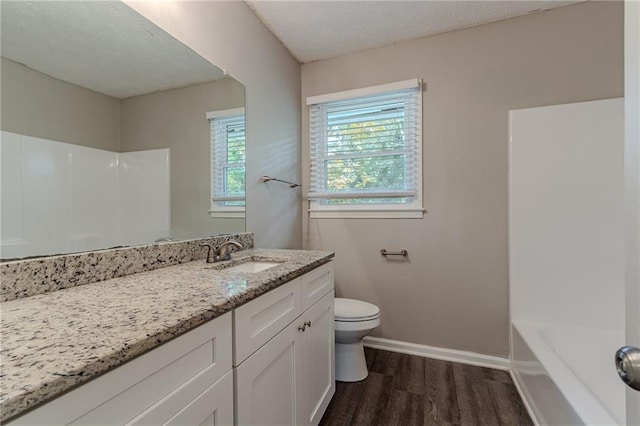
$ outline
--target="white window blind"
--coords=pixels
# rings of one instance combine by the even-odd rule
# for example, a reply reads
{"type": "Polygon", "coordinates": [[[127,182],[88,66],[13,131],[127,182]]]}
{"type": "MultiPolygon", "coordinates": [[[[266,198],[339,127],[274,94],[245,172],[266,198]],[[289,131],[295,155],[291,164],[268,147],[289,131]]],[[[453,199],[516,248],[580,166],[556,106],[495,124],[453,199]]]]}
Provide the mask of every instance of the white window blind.
{"type": "Polygon", "coordinates": [[[326,95],[308,99],[310,114],[310,151],[311,155],[309,199],[321,205],[368,204],[381,204],[402,205],[413,204],[420,199],[421,184],[421,85],[419,80],[412,80],[371,89],[375,93],[362,95],[363,90],[353,91],[361,95],[356,97],[326,95]],[[388,87],[393,87],[392,91],[383,91],[388,87]]]}
{"type": "Polygon", "coordinates": [[[226,207],[245,207],[245,121],[244,114],[224,115],[217,116],[212,113],[213,117],[209,115],[211,142],[211,181],[213,210],[226,207]]]}

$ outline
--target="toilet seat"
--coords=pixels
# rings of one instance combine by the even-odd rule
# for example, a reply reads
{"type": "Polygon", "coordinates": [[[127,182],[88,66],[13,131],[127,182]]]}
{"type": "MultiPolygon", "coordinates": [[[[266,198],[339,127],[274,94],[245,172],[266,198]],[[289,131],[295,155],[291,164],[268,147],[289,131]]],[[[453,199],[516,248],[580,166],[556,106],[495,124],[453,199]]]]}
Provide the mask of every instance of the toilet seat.
{"type": "Polygon", "coordinates": [[[358,300],[343,298],[335,298],[334,311],[335,322],[361,322],[374,320],[380,318],[380,310],[376,305],[358,300]]]}
{"type": "Polygon", "coordinates": [[[378,327],[381,323],[380,316],[376,318],[364,321],[334,321],[335,332],[354,332],[356,331],[361,332],[364,330],[372,330],[378,327]]]}

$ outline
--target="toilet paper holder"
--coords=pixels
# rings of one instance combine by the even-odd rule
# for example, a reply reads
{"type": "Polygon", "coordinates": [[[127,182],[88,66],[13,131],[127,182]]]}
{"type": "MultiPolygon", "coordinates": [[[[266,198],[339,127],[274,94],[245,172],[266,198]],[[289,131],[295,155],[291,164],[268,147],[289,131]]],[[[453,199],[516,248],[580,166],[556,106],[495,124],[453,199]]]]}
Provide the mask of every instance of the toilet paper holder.
{"type": "Polygon", "coordinates": [[[387,251],[384,247],[380,250],[380,254],[383,256],[401,256],[405,257],[408,256],[408,251],[405,249],[403,249],[397,252],[391,252],[387,251]]]}

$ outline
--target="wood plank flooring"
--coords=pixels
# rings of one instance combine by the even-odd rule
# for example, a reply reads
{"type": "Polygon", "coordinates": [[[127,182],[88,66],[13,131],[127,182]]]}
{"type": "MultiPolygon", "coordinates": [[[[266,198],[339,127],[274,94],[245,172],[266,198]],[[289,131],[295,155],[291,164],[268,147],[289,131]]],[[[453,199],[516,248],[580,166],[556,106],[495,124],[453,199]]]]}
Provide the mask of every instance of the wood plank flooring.
{"type": "Polygon", "coordinates": [[[421,425],[533,425],[508,372],[373,349],[364,348],[370,375],[364,381],[353,383],[337,382],[336,392],[320,423],[323,426],[364,425],[400,425],[404,426],[421,425]]]}

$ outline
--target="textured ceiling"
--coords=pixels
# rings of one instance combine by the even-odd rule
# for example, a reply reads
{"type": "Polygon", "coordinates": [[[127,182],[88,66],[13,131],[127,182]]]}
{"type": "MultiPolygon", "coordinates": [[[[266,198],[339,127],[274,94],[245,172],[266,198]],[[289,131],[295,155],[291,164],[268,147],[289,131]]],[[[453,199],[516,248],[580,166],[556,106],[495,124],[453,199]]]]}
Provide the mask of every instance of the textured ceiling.
{"type": "Polygon", "coordinates": [[[311,0],[279,1],[245,0],[260,18],[293,54],[300,61],[304,63],[391,44],[398,41],[409,40],[506,19],[537,11],[559,7],[583,1],[545,1],[541,0],[491,1],[462,1],[440,0],[411,1],[393,0],[378,1],[328,0],[323,1],[311,0]]]}
{"type": "Polygon", "coordinates": [[[59,79],[118,98],[122,98],[224,78],[224,73],[181,43],[157,27],[120,1],[1,1],[1,50],[2,56],[59,79]]]}

